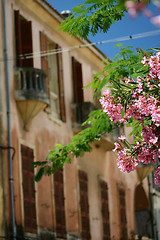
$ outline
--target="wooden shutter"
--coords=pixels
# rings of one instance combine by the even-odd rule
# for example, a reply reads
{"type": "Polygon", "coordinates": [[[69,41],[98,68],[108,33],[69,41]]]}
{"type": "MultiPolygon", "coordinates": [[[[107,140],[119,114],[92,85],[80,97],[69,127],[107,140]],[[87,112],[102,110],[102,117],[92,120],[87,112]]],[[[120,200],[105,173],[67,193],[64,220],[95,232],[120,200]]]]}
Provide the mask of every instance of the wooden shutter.
{"type": "MultiPolygon", "coordinates": [[[[46,73],[46,90],[49,97],[50,97],[50,91],[49,76],[48,61],[48,56],[43,56],[42,54],[41,59],[41,67],[46,73]]],[[[47,51],[48,49],[47,45],[48,45],[47,41],[47,37],[46,36],[43,32],[40,32],[40,49],[42,53],[47,51]]]]}
{"type": "Polygon", "coordinates": [[[82,65],[72,57],[72,61],[73,75],[73,83],[74,97],[74,101],[75,103],[84,102],[83,89],[81,88],[83,88],[82,71],[82,65]]]}
{"type": "Polygon", "coordinates": [[[20,58],[20,54],[22,54],[21,38],[21,24],[20,17],[18,9],[16,12],[15,10],[15,34],[16,50],[16,65],[18,66],[22,66],[22,59],[20,58]]]}
{"type": "Polygon", "coordinates": [[[100,182],[101,198],[101,209],[102,213],[103,227],[103,240],[110,240],[110,228],[109,215],[109,211],[108,194],[108,188],[107,183],[101,180],[100,182]]]}
{"type": "Polygon", "coordinates": [[[33,233],[37,233],[36,214],[35,193],[35,186],[33,178],[34,178],[34,169],[32,165],[34,158],[32,149],[27,147],[21,144],[22,167],[23,185],[23,191],[24,211],[24,225],[25,231],[33,233]]]}
{"type": "Polygon", "coordinates": [[[121,235],[121,239],[126,240],[128,239],[127,232],[127,225],[126,214],[126,210],[125,195],[125,190],[123,189],[119,189],[119,193],[120,207],[120,221],[121,235]]]}
{"type": "MultiPolygon", "coordinates": [[[[60,114],[61,120],[65,122],[66,120],[65,104],[64,91],[63,73],[63,68],[62,57],[62,53],[58,53],[57,55],[58,71],[58,82],[59,90],[60,110],[60,114]]],[[[56,49],[60,49],[61,48],[58,44],[56,47],[56,49]]]]}
{"type": "Polygon", "coordinates": [[[54,175],[54,186],[55,202],[56,224],[56,236],[59,237],[65,238],[66,236],[66,231],[65,214],[64,196],[63,173],[63,170],[59,169],[54,175]]]}
{"type": "Polygon", "coordinates": [[[19,11],[15,11],[15,32],[16,38],[15,36],[16,42],[16,50],[17,66],[22,67],[33,67],[33,58],[25,58],[23,59],[19,56],[21,55],[30,54],[33,52],[32,41],[32,26],[31,22],[26,20],[20,16],[19,11]]]}
{"type": "Polygon", "coordinates": [[[88,183],[87,174],[83,171],[79,170],[79,179],[80,197],[80,201],[81,219],[81,234],[82,240],[87,240],[91,239],[90,236],[90,232],[89,217],[89,213],[88,196],[88,183]]]}
{"type": "MultiPolygon", "coordinates": [[[[34,56],[31,53],[33,52],[32,41],[32,25],[31,21],[22,20],[21,23],[21,35],[22,45],[21,43],[22,47],[22,54],[27,54],[31,54],[31,56],[34,56]]],[[[22,65],[26,67],[33,67],[33,57],[28,59],[23,59],[22,61],[22,65]]]]}

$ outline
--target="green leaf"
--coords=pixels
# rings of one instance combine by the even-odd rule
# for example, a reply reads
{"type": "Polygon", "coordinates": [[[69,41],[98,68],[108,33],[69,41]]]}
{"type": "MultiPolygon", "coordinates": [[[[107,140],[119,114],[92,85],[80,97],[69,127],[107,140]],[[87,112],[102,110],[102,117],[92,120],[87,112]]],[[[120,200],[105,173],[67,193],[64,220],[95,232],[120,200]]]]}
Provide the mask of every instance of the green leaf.
{"type": "Polygon", "coordinates": [[[32,164],[34,167],[41,166],[45,165],[47,162],[48,161],[35,161],[37,162],[33,162],[32,164]]]}
{"type": "Polygon", "coordinates": [[[45,168],[41,167],[38,172],[35,176],[34,179],[36,182],[40,181],[44,173],[44,169],[45,168]]]}
{"type": "Polygon", "coordinates": [[[78,13],[82,13],[86,7],[84,6],[86,5],[79,5],[73,8],[72,9],[73,12],[78,13]]]}
{"type": "Polygon", "coordinates": [[[124,45],[121,43],[114,45],[114,47],[120,47],[124,45]]]}
{"type": "Polygon", "coordinates": [[[85,3],[86,4],[92,4],[97,3],[101,3],[101,0],[86,0],[85,3]]]}

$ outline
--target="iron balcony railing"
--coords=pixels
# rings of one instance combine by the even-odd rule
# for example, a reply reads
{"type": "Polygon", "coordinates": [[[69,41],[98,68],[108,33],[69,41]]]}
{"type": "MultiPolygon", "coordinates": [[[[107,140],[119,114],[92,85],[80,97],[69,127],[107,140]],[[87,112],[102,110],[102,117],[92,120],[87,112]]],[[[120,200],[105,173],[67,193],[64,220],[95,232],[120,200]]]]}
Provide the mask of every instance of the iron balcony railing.
{"type": "Polygon", "coordinates": [[[15,85],[16,83],[15,97],[17,101],[24,100],[34,100],[41,101],[47,104],[49,104],[49,100],[46,89],[46,74],[44,70],[30,67],[17,67],[15,71],[15,81],[16,79],[15,85]]]}

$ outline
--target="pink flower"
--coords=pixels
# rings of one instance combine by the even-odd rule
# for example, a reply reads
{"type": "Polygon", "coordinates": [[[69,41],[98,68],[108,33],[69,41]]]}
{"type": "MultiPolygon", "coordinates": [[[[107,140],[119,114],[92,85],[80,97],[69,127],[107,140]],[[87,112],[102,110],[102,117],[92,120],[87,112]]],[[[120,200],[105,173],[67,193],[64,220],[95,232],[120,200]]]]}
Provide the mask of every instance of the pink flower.
{"type": "Polygon", "coordinates": [[[124,149],[119,152],[118,155],[117,164],[121,171],[124,172],[128,172],[128,173],[134,170],[135,170],[138,165],[138,161],[126,151],[128,150],[124,148],[124,149]]]}
{"type": "Polygon", "coordinates": [[[140,150],[137,156],[138,157],[138,161],[143,163],[144,164],[155,163],[156,159],[155,161],[155,154],[157,153],[148,147],[146,146],[142,146],[144,147],[140,148],[140,150]]]}
{"type": "Polygon", "coordinates": [[[134,82],[134,80],[130,78],[126,78],[125,81],[126,84],[134,82]]]}
{"type": "Polygon", "coordinates": [[[153,17],[152,16],[151,21],[152,23],[157,26],[160,27],[160,15],[157,16],[153,17]]]}
{"type": "Polygon", "coordinates": [[[120,150],[121,149],[121,145],[120,144],[115,142],[115,144],[114,142],[115,148],[113,150],[114,152],[120,150]]]}
{"type": "Polygon", "coordinates": [[[142,61],[141,61],[143,65],[147,65],[148,61],[149,60],[145,57],[147,56],[144,56],[142,61]]]}
{"type": "Polygon", "coordinates": [[[104,96],[99,100],[102,106],[104,112],[106,112],[110,117],[111,121],[112,121],[116,124],[118,121],[122,123],[123,122],[125,122],[125,120],[126,119],[122,118],[121,112],[123,108],[123,107],[120,103],[116,104],[114,103],[114,99],[111,95],[108,89],[104,92],[104,96]]]}
{"type": "Polygon", "coordinates": [[[146,9],[145,4],[145,2],[143,1],[138,2],[130,1],[126,1],[125,3],[129,13],[133,18],[136,17],[138,11],[142,11],[145,16],[149,18],[153,17],[152,16],[152,13],[146,9]]]}
{"type": "Polygon", "coordinates": [[[126,138],[125,136],[121,136],[117,138],[119,139],[123,142],[126,138]]]}
{"type": "Polygon", "coordinates": [[[125,3],[129,13],[131,16],[132,17],[136,17],[137,13],[137,11],[136,4],[132,1],[126,1],[126,3],[125,3]]]}
{"type": "Polygon", "coordinates": [[[157,143],[158,139],[156,136],[155,137],[149,140],[150,145],[151,144],[153,144],[157,143]]]}

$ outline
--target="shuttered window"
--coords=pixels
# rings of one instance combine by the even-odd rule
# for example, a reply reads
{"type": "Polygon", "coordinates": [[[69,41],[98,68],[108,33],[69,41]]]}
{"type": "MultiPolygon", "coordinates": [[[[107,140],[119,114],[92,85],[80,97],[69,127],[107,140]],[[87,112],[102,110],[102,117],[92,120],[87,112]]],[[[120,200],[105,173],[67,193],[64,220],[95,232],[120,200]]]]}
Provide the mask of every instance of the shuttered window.
{"type": "Polygon", "coordinates": [[[106,182],[102,180],[100,180],[100,184],[101,196],[101,209],[102,213],[103,227],[103,240],[110,240],[110,229],[109,214],[109,210],[108,193],[108,187],[106,182]]]}
{"type": "Polygon", "coordinates": [[[119,193],[120,209],[120,222],[121,236],[121,240],[126,240],[128,239],[127,232],[127,226],[126,213],[126,209],[125,194],[125,190],[123,189],[119,189],[119,193]]]}
{"type": "Polygon", "coordinates": [[[88,196],[88,181],[87,174],[83,171],[79,170],[79,179],[80,197],[80,201],[81,219],[81,234],[82,240],[87,240],[91,239],[90,236],[90,232],[89,217],[89,213],[88,196]]]}
{"type": "Polygon", "coordinates": [[[63,176],[63,170],[59,169],[54,175],[54,189],[55,205],[55,209],[56,227],[56,236],[59,237],[65,238],[66,236],[66,231],[65,214],[65,210],[64,193],[63,176]]]}
{"type": "Polygon", "coordinates": [[[22,169],[23,191],[24,211],[24,227],[26,232],[36,233],[37,232],[36,215],[35,193],[35,186],[33,178],[34,178],[34,169],[32,165],[32,164],[34,160],[33,149],[30,148],[23,145],[21,145],[21,149],[22,169]]]}
{"type": "MultiPolygon", "coordinates": [[[[47,92],[50,99],[50,104],[51,110],[54,116],[61,119],[61,120],[65,122],[66,120],[65,104],[64,95],[64,91],[63,72],[62,53],[60,52],[57,54],[51,54],[47,56],[43,55],[41,57],[41,65],[42,69],[46,72],[47,76],[46,81],[47,92]]],[[[40,33],[40,41],[41,51],[46,52],[46,51],[53,52],[53,50],[59,49],[60,51],[61,47],[59,45],[49,40],[45,34],[41,32],[40,33]]]]}
{"type": "Polygon", "coordinates": [[[16,65],[19,67],[33,67],[33,58],[25,58],[25,54],[30,54],[33,52],[32,43],[32,26],[31,21],[28,21],[25,19],[20,15],[18,10],[16,11],[15,12],[15,33],[16,51],[16,65]],[[24,57],[23,59],[21,56],[22,54],[24,57]]]}
{"type": "Polygon", "coordinates": [[[73,85],[74,97],[73,101],[76,103],[84,102],[84,98],[83,89],[82,90],[83,86],[82,71],[82,67],[81,63],[80,63],[73,57],[72,56],[72,61],[73,77],[73,85]]]}

